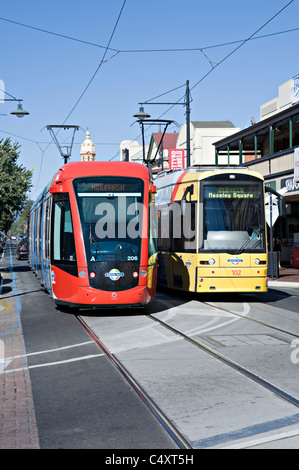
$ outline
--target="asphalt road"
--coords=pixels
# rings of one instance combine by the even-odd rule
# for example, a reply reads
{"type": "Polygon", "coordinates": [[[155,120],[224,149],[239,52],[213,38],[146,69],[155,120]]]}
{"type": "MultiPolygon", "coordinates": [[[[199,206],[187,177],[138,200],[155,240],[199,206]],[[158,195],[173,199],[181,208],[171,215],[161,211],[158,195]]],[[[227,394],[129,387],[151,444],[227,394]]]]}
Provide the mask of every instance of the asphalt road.
{"type": "Polygon", "coordinates": [[[164,429],[130,386],[98,347],[73,315],[60,312],[46,293],[42,291],[36,278],[25,261],[18,261],[14,268],[22,311],[22,325],[31,380],[40,445],[42,449],[128,449],[177,448],[164,429]]]}

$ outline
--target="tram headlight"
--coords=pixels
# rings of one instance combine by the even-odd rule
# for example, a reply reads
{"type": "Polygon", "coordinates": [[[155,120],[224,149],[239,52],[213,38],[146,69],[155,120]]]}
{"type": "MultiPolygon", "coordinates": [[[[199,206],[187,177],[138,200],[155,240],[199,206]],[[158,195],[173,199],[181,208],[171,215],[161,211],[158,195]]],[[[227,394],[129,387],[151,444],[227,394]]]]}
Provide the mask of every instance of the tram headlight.
{"type": "Polygon", "coordinates": [[[255,260],[255,264],[258,265],[260,264],[260,259],[256,258],[255,260]]]}
{"type": "Polygon", "coordinates": [[[211,258],[210,258],[208,262],[209,265],[214,265],[215,263],[215,259],[211,258]]]}

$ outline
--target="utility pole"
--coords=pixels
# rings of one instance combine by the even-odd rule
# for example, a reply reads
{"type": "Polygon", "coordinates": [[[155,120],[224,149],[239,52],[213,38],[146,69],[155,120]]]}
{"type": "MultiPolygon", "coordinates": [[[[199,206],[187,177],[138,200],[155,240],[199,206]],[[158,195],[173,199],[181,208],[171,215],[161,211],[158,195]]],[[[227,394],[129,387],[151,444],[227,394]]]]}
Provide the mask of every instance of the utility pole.
{"type": "MultiPolygon", "coordinates": [[[[155,104],[160,105],[181,105],[186,106],[186,167],[190,167],[191,163],[190,140],[190,97],[189,80],[187,80],[186,83],[186,88],[185,99],[184,103],[176,102],[141,102],[138,104],[142,105],[146,104],[147,105],[151,105],[155,104]]],[[[133,116],[138,118],[137,114],[133,116]]]]}
{"type": "Polygon", "coordinates": [[[187,153],[187,168],[190,167],[191,162],[190,153],[190,95],[189,84],[189,80],[187,80],[186,83],[186,133],[187,153]]]}

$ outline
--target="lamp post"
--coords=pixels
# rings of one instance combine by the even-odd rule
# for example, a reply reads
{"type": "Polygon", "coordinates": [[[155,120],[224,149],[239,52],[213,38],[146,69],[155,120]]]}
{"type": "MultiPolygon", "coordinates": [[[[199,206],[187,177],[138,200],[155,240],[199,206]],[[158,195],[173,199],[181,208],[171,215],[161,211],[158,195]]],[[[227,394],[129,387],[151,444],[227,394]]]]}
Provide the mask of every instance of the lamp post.
{"type": "Polygon", "coordinates": [[[6,102],[7,101],[19,101],[19,102],[17,109],[12,111],[10,114],[14,115],[19,118],[21,118],[25,116],[25,115],[29,115],[30,113],[22,108],[22,106],[20,102],[23,100],[15,99],[4,99],[0,101],[2,101],[6,102]]]}
{"type": "MultiPolygon", "coordinates": [[[[153,164],[160,149],[167,127],[174,122],[173,120],[153,119],[149,119],[150,115],[144,112],[144,110],[142,106],[141,106],[138,113],[134,114],[133,117],[137,118],[138,121],[141,127],[142,133],[143,156],[143,163],[147,165],[150,169],[152,164],[153,164]],[[145,152],[144,129],[144,124],[160,124],[162,123],[165,125],[164,130],[155,155],[154,158],[150,159],[146,159],[145,156],[145,152]]],[[[163,156],[162,154],[162,158],[163,160],[163,156]]]]}
{"type": "Polygon", "coordinates": [[[137,119],[141,126],[142,134],[143,155],[143,162],[146,163],[145,156],[145,149],[144,134],[144,130],[143,121],[148,118],[150,118],[150,115],[144,112],[144,108],[141,106],[140,105],[139,112],[133,115],[133,117],[137,118],[137,119]]]}
{"type": "Polygon", "coordinates": [[[1,91],[7,95],[11,97],[10,98],[6,98],[0,99],[0,102],[4,102],[9,101],[19,102],[18,105],[17,109],[12,111],[10,114],[14,115],[19,118],[21,118],[25,116],[30,114],[28,111],[24,110],[21,104],[22,99],[18,99],[14,97],[14,96],[3,90],[0,90],[1,91]]]}

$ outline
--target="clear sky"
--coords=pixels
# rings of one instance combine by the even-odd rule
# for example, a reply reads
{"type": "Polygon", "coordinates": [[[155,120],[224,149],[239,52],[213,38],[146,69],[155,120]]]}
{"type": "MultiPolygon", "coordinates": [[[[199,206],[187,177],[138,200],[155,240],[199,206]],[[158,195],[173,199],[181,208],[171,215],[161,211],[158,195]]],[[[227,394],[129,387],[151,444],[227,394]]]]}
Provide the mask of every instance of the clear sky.
{"type": "MultiPolygon", "coordinates": [[[[174,89],[171,93],[162,96],[155,101],[177,102],[184,96],[186,80],[189,80],[191,92],[191,121],[229,120],[242,129],[250,125],[251,116],[259,121],[260,105],[278,96],[278,87],[298,73],[299,15],[298,0],[252,0],[248,2],[237,0],[149,0],[88,0],[81,2],[74,0],[53,0],[49,2],[38,0],[15,0],[1,3],[0,22],[0,78],[4,83],[6,92],[23,100],[22,106],[31,114],[21,119],[9,114],[18,104],[9,101],[0,104],[0,118],[0,139],[8,136],[22,145],[19,163],[29,169],[34,168],[32,199],[36,198],[63,161],[45,126],[64,123],[88,129],[96,146],[97,160],[119,160],[119,142],[128,139],[137,140],[141,143],[139,127],[132,115],[139,110],[139,104],[174,89]],[[256,33],[253,38],[242,45],[242,41],[256,33]],[[270,21],[283,7],[287,7],[270,21]]],[[[145,105],[145,110],[153,117],[174,120],[181,126],[185,119],[185,106],[145,105]]],[[[85,138],[85,132],[81,129],[76,134],[71,161],[80,160],[80,144],[85,138]]],[[[61,142],[70,135],[62,130],[58,136],[61,142]]],[[[173,125],[168,131],[180,130],[173,125]]]]}

